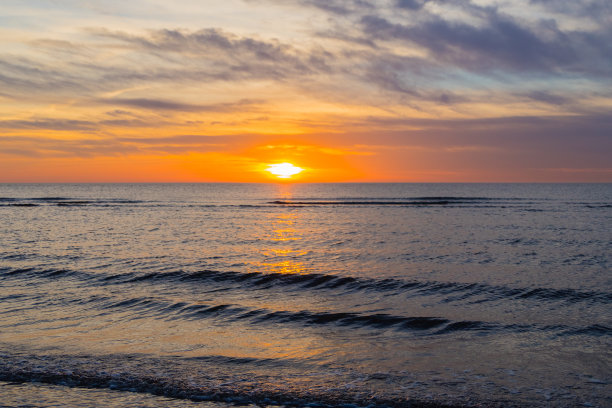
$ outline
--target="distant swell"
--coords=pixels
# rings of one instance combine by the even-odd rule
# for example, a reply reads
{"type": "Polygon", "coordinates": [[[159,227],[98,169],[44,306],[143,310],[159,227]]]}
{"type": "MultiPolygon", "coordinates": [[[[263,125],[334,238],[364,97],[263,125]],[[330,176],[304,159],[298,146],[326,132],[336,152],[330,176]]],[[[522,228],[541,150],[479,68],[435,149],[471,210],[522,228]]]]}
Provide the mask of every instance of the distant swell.
{"type": "Polygon", "coordinates": [[[400,198],[394,197],[372,198],[361,197],[345,198],[341,197],[333,198],[303,198],[295,200],[289,200],[257,201],[249,203],[231,204],[222,204],[183,202],[162,203],[158,202],[110,198],[112,199],[97,198],[93,199],[81,197],[61,197],[0,197],[0,206],[28,207],[47,206],[70,207],[80,207],[84,206],[105,207],[122,205],[152,206],[156,207],[169,205],[179,207],[183,206],[190,207],[225,207],[248,208],[264,207],[272,205],[277,206],[388,206],[420,207],[435,206],[472,206],[483,207],[513,205],[518,203],[523,204],[532,204],[538,200],[518,198],[474,197],[446,196],[429,196],[400,198]]]}
{"type": "Polygon", "coordinates": [[[364,205],[381,206],[385,205],[400,206],[423,206],[440,205],[457,204],[462,202],[460,201],[449,201],[445,200],[427,201],[285,201],[278,200],[269,202],[270,204],[283,205],[298,205],[303,206],[308,205],[312,206],[335,205],[340,205],[344,206],[353,205],[364,205]]]}
{"type": "Polygon", "coordinates": [[[85,199],[79,198],[57,197],[0,197],[0,206],[34,207],[44,205],[53,205],[62,207],[75,206],[108,206],[145,203],[142,201],[136,200],[114,199],[85,199]]]}
{"type": "Polygon", "coordinates": [[[498,198],[476,197],[438,196],[426,196],[422,197],[398,198],[342,198],[324,199],[316,198],[293,200],[276,200],[268,202],[269,204],[285,206],[413,206],[417,207],[422,206],[474,206],[483,207],[512,204],[519,202],[527,203],[521,198],[498,198]]]}

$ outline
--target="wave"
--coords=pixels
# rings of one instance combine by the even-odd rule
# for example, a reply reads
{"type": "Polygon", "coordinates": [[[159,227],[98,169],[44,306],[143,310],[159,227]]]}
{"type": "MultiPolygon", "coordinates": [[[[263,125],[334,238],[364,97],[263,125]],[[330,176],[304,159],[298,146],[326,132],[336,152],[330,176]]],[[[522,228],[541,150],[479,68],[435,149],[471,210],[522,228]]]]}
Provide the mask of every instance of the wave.
{"type": "MultiPolygon", "coordinates": [[[[55,300],[65,305],[76,304],[102,311],[106,314],[111,311],[125,314],[132,319],[150,318],[167,321],[177,321],[213,320],[239,323],[243,322],[256,326],[279,325],[306,327],[319,327],[332,326],[340,328],[361,329],[371,331],[392,330],[430,337],[467,332],[475,332],[481,334],[514,334],[530,332],[545,333],[554,337],[577,336],[612,336],[612,328],[601,324],[595,324],[583,327],[562,325],[518,324],[472,320],[452,320],[444,317],[428,316],[407,316],[379,313],[339,312],[303,310],[297,311],[250,307],[230,304],[208,304],[180,302],[173,302],[153,297],[138,297],[123,299],[107,296],[94,295],[88,298],[63,298],[55,300]]],[[[17,297],[2,300],[13,300],[17,297]]]]}
{"type": "Polygon", "coordinates": [[[50,278],[69,277],[100,282],[104,284],[129,284],[142,282],[161,283],[198,283],[239,284],[241,288],[248,288],[264,290],[279,287],[288,289],[333,290],[341,290],[351,292],[359,291],[397,294],[410,297],[419,296],[440,296],[440,303],[464,302],[475,304],[507,300],[529,300],[551,302],[563,302],[573,304],[612,304],[612,292],[584,291],[570,288],[524,287],[512,287],[482,283],[474,283],[404,280],[391,278],[377,279],[314,273],[308,274],[291,274],[203,270],[191,272],[187,271],[153,272],[144,274],[131,272],[122,274],[102,274],[60,269],[18,268],[0,267],[0,277],[25,276],[32,278],[50,278]]]}
{"type": "Polygon", "coordinates": [[[314,289],[342,289],[351,291],[402,292],[419,295],[460,295],[444,299],[443,302],[462,301],[473,299],[473,303],[480,303],[505,299],[527,299],[555,301],[564,301],[570,303],[586,302],[607,304],[612,303],[612,293],[589,291],[581,291],[573,289],[535,288],[517,288],[481,283],[442,282],[434,281],[407,281],[389,278],[383,279],[363,278],[322,274],[292,274],[272,273],[264,274],[256,272],[244,273],[203,270],[195,272],[176,271],[163,273],[151,273],[140,275],[129,274],[108,276],[103,279],[110,281],[134,282],[155,281],[172,281],[195,282],[202,281],[239,283],[254,288],[268,289],[275,286],[314,289]]]}
{"type": "MultiPolygon", "coordinates": [[[[33,278],[48,278],[71,277],[77,277],[83,280],[88,280],[95,279],[94,275],[83,272],[66,269],[44,269],[33,267],[14,268],[4,267],[0,267],[0,277],[21,277],[23,276],[33,278]]],[[[14,255],[8,255],[12,257],[14,255]]]]}
{"type": "Polygon", "coordinates": [[[299,311],[275,310],[263,308],[251,308],[237,305],[223,304],[191,304],[184,302],[172,303],[149,297],[138,297],[116,301],[109,301],[97,297],[85,303],[98,303],[102,300],[104,304],[98,307],[105,309],[119,309],[123,311],[133,310],[137,311],[139,316],[146,315],[166,320],[175,320],[179,319],[194,320],[212,318],[223,318],[234,321],[247,321],[253,324],[277,323],[296,324],[307,326],[328,325],[346,326],[381,329],[386,328],[394,328],[398,330],[429,330],[439,328],[445,328],[440,334],[450,331],[480,329],[485,330],[489,327],[484,323],[468,325],[457,324],[445,318],[433,317],[410,317],[385,314],[369,314],[350,312],[317,312],[305,310],[299,311]]]}
{"type": "Polygon", "coordinates": [[[564,335],[580,335],[599,336],[612,336],[612,328],[604,325],[598,324],[594,324],[583,328],[579,328],[569,329],[562,333],[564,335]]]}
{"type": "MultiPolygon", "coordinates": [[[[224,303],[198,303],[176,302],[154,297],[140,297],[122,298],[95,295],[87,298],[67,298],[55,299],[63,304],[76,304],[107,312],[112,311],[126,313],[135,319],[147,317],[164,320],[189,320],[212,319],[230,322],[245,322],[256,325],[278,324],[297,325],[301,327],[324,326],[349,327],[358,329],[407,331],[428,336],[460,332],[501,333],[545,332],[554,335],[563,336],[567,335],[606,336],[612,335],[612,329],[604,325],[578,327],[562,325],[548,326],[537,324],[518,324],[473,320],[454,320],[439,316],[418,316],[348,311],[283,310],[224,303]]],[[[368,285],[370,289],[383,291],[400,288],[412,288],[419,294],[431,292],[437,294],[477,288],[482,285],[426,282],[408,282],[400,285],[400,281],[386,279],[373,283],[355,278],[344,278],[327,275],[294,275],[288,277],[299,278],[299,286],[336,288],[343,285],[368,285]]],[[[26,274],[56,279],[69,276],[90,279],[115,284],[165,278],[164,274],[149,274],[131,278],[121,275],[99,277],[66,270],[53,270],[37,271],[33,268],[24,268],[3,273],[8,277],[26,274]]],[[[563,290],[562,291],[540,289],[512,292],[514,296],[523,298],[549,296],[583,299],[586,295],[577,296],[575,291],[563,290]]],[[[229,278],[245,283],[254,278],[253,274],[226,273],[209,271],[205,274],[217,280],[229,278]]],[[[280,282],[285,285],[292,282],[284,279],[287,275],[259,275],[268,285],[280,282]]],[[[190,276],[193,280],[194,274],[168,273],[175,276],[190,276]]],[[[203,277],[202,272],[194,276],[203,277]]],[[[609,294],[604,300],[611,300],[609,294]]],[[[456,298],[466,298],[465,294],[456,298]]]]}
{"type": "Polygon", "coordinates": [[[119,299],[96,295],[86,299],[62,299],[62,303],[74,303],[82,305],[94,305],[97,309],[106,311],[113,310],[123,313],[132,314],[133,318],[141,318],[146,317],[168,321],[177,320],[196,320],[207,319],[224,320],[230,322],[246,322],[253,325],[265,325],[272,324],[295,325],[302,327],[331,326],[373,330],[393,330],[433,336],[462,332],[497,333],[513,333],[540,332],[558,336],[575,335],[598,336],[612,336],[612,329],[603,325],[594,325],[586,327],[576,327],[563,325],[513,324],[471,320],[455,321],[444,317],[428,316],[405,316],[380,313],[340,312],[301,310],[297,311],[250,307],[230,304],[209,304],[166,301],[162,299],[151,297],[137,297],[125,299],[119,299]]]}

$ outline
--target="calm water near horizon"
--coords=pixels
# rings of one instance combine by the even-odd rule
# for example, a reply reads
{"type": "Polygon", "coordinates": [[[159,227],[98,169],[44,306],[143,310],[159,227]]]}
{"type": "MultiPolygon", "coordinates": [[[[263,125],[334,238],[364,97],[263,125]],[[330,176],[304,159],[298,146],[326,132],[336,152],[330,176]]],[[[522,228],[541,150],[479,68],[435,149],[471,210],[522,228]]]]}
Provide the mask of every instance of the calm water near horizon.
{"type": "Polygon", "coordinates": [[[0,382],[0,406],[89,406],[104,400],[103,406],[202,407],[231,403],[302,406],[407,406],[409,401],[492,406],[612,406],[612,273],[612,184],[0,184],[0,382]]]}

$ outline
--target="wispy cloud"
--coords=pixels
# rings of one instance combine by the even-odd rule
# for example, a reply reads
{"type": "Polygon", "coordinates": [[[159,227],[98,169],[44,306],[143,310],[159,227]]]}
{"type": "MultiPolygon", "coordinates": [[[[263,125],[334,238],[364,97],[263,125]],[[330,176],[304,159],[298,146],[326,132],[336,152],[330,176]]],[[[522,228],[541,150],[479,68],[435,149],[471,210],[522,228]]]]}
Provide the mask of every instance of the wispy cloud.
{"type": "MultiPolygon", "coordinates": [[[[216,28],[207,28],[196,31],[161,29],[151,31],[147,34],[134,34],[118,31],[111,31],[103,29],[90,30],[90,33],[98,37],[115,40],[118,46],[127,46],[133,51],[146,54],[168,64],[165,72],[180,73],[187,79],[200,79],[235,80],[255,78],[281,79],[297,75],[305,75],[330,71],[326,61],[333,56],[319,48],[311,49],[299,49],[292,45],[273,39],[264,40],[252,37],[241,36],[216,28]],[[188,69],[182,70],[181,67],[186,65],[188,69]],[[190,65],[197,61],[197,66],[190,65]]],[[[172,78],[181,80],[180,75],[172,78]]]]}
{"type": "Polygon", "coordinates": [[[20,135],[0,138],[0,154],[4,155],[26,157],[70,157],[81,158],[107,156],[120,156],[138,154],[177,154],[194,152],[201,153],[221,150],[229,146],[225,137],[216,137],[192,135],[157,138],[88,138],[82,137],[75,139],[63,139],[40,136],[20,135]]]}
{"type": "Polygon", "coordinates": [[[236,102],[212,104],[190,104],[167,100],[144,98],[109,98],[105,99],[98,99],[97,102],[108,105],[129,107],[157,111],[201,112],[233,112],[238,111],[242,112],[253,109],[256,104],[261,103],[261,101],[245,99],[236,102]]]}
{"type": "Polygon", "coordinates": [[[65,119],[35,119],[31,120],[8,120],[0,121],[0,129],[40,129],[65,131],[84,130],[93,130],[97,128],[97,123],[89,121],[65,119]]]}
{"type": "Polygon", "coordinates": [[[450,21],[438,16],[433,16],[418,24],[405,24],[395,23],[376,15],[365,15],[361,20],[362,27],[369,37],[384,41],[398,41],[425,48],[431,59],[474,72],[485,72],[493,70],[524,71],[557,73],[558,72],[576,72],[594,75],[611,75],[612,48],[605,38],[608,33],[575,32],[564,32],[560,30],[554,20],[540,21],[536,27],[531,27],[515,18],[498,12],[494,7],[486,10],[486,17],[479,26],[464,22],[450,21]]]}

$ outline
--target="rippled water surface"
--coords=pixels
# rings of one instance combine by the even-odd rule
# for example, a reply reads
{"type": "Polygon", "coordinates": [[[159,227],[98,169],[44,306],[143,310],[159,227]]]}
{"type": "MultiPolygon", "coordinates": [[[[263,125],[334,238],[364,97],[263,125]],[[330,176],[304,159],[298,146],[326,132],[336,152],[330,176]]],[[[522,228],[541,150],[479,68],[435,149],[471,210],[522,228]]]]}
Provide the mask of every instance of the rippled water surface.
{"type": "Polygon", "coordinates": [[[609,259],[612,252],[612,185],[608,184],[331,184],[309,185],[205,184],[0,185],[0,381],[0,394],[6,406],[34,405],[53,406],[42,398],[86,401],[99,393],[119,399],[115,406],[186,406],[225,403],[313,406],[342,404],[404,406],[410,401],[456,405],[611,406],[612,284],[609,259]]]}

